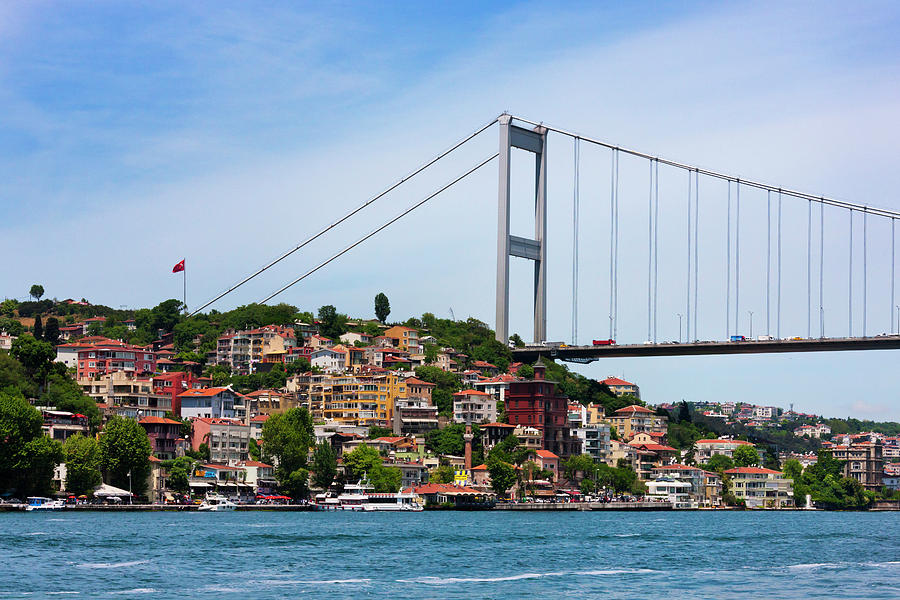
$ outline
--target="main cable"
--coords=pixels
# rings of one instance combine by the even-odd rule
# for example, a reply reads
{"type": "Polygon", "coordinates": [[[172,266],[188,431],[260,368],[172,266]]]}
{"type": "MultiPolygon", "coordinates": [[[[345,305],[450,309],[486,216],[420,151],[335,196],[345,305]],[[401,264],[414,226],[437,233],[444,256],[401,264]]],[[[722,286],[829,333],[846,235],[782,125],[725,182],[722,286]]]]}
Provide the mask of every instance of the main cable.
{"type": "Polygon", "coordinates": [[[499,117],[489,122],[451,146],[414,170],[378,194],[357,207],[339,219],[305,240],[295,247],[281,255],[214,298],[196,309],[188,315],[189,317],[197,314],[202,310],[243,285],[286,258],[304,247],[374,203],[395,189],[445,157],[489,128],[498,121],[499,117]]]}
{"type": "Polygon", "coordinates": [[[423,205],[441,193],[478,170],[499,156],[498,152],[491,156],[440,188],[422,200],[407,209],[381,226],[371,232],[307,272],[301,276],[260,301],[259,304],[264,304],[271,299],[317,271],[394,223],[423,205]]]}
{"type": "Polygon", "coordinates": [[[572,293],[572,344],[577,346],[578,314],[578,288],[579,236],[579,196],[580,192],[579,171],[580,158],[579,145],[579,139],[575,137],[573,155],[574,169],[573,196],[573,260],[572,283],[573,288],[572,293]]]}

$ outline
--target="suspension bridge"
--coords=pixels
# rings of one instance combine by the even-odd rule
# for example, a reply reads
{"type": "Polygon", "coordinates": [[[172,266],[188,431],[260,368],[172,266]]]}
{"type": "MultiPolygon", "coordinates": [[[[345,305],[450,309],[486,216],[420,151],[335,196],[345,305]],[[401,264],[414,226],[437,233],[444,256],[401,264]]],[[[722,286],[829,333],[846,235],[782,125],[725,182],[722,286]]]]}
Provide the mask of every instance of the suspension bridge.
{"type": "MultiPolygon", "coordinates": [[[[588,362],[605,357],[810,352],[900,348],[900,308],[895,301],[895,225],[900,212],[740,177],[620,146],[576,132],[505,113],[483,125],[370,198],[195,309],[193,316],[374,205],[402,186],[493,129],[498,129],[499,148],[388,220],[260,300],[264,304],[314,274],[495,161],[498,165],[498,207],[495,329],[497,341],[508,343],[510,311],[510,257],[533,262],[532,293],[513,296],[531,300],[533,317],[533,342],[512,350],[517,359],[531,361],[544,354],[573,362],[588,362]],[[588,147],[606,154],[609,187],[602,197],[590,191],[591,203],[602,202],[609,217],[600,229],[593,224],[590,230],[608,233],[608,261],[606,289],[607,338],[579,345],[579,305],[582,257],[582,152],[588,147]],[[548,230],[548,141],[552,136],[571,144],[571,198],[553,197],[553,210],[571,210],[571,238],[558,246],[571,254],[571,338],[562,343],[547,340],[548,230]],[[526,177],[534,207],[534,236],[514,236],[510,230],[514,150],[533,156],[535,168],[526,177]],[[682,274],[677,290],[661,289],[668,306],[676,293],[681,295],[678,340],[663,340],[660,335],[660,247],[665,258],[680,254],[682,274]],[[619,277],[624,255],[628,253],[632,271],[636,247],[643,245],[641,255],[646,257],[646,288],[620,292],[619,277]],[[623,219],[622,202],[634,202],[634,192],[623,199],[623,179],[637,175],[643,180],[645,210],[637,221],[623,219]],[[749,331],[743,326],[742,295],[764,290],[764,334],[753,337],[753,311],[748,309],[749,331]],[[829,324],[835,335],[826,336],[825,309],[838,304],[832,291],[844,277],[847,313],[846,330],[829,324]],[[620,332],[620,305],[645,308],[646,331],[621,331],[633,343],[617,343],[620,332]],[[748,202],[756,209],[765,205],[765,252],[748,242],[748,202]],[[801,305],[805,323],[791,322],[794,331],[805,328],[805,336],[782,337],[783,304],[801,305]],[[725,317],[714,335],[707,332],[709,318],[700,327],[703,307],[715,304],[725,317]],[[885,269],[870,276],[870,256],[876,256],[885,269]],[[763,285],[749,281],[748,270],[764,271],[763,285]],[[671,208],[677,205],[682,225],[677,227],[671,218],[671,208]],[[792,268],[790,292],[784,284],[787,264],[792,268]],[[661,243],[660,224],[666,228],[666,241],[661,243]],[[712,291],[706,279],[720,282],[712,291]],[[631,161],[627,169],[620,166],[623,158],[631,161]]],[[[598,310],[595,298],[588,310],[598,310]]],[[[598,170],[596,159],[588,168],[598,170]]],[[[674,275],[664,266],[664,275],[674,275]]]]}

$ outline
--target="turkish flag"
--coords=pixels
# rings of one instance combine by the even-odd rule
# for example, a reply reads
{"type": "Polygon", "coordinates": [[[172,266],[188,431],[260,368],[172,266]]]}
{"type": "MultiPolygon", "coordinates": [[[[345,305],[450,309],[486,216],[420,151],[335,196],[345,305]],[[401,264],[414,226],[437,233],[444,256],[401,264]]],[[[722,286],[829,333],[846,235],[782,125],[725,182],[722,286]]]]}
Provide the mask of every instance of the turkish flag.
{"type": "Polygon", "coordinates": [[[183,259],[173,267],[172,272],[174,273],[181,272],[185,270],[185,259],[183,259]]]}

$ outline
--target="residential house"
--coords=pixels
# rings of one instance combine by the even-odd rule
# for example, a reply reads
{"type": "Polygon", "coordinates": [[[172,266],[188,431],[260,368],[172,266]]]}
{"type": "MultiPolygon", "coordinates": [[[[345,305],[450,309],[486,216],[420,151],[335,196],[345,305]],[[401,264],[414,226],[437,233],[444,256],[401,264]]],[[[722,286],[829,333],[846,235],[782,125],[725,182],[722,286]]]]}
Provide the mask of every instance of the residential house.
{"type": "Polygon", "coordinates": [[[612,415],[607,417],[609,424],[615,428],[619,438],[624,441],[630,441],[639,433],[649,433],[653,432],[666,433],[668,428],[667,417],[656,414],[653,410],[637,405],[632,405],[618,410],[612,415]]]}
{"type": "Polygon", "coordinates": [[[494,422],[497,418],[497,413],[496,404],[491,396],[484,392],[471,389],[461,391],[453,394],[454,401],[453,416],[453,420],[458,423],[477,424],[487,422],[494,422]]]}
{"type": "Polygon", "coordinates": [[[640,399],[640,393],[639,386],[635,384],[614,376],[611,376],[599,382],[604,384],[617,396],[629,395],[640,399]]]}
{"type": "Polygon", "coordinates": [[[246,416],[242,397],[231,389],[230,385],[226,387],[215,387],[199,389],[190,389],[178,395],[181,405],[181,418],[242,418],[246,416]]]}
{"type": "Polygon", "coordinates": [[[250,427],[235,419],[202,417],[193,419],[193,430],[191,440],[193,450],[198,451],[201,444],[206,443],[210,451],[210,460],[215,463],[222,464],[235,464],[240,461],[248,461],[250,427]]]}
{"type": "Polygon", "coordinates": [[[82,414],[63,411],[53,410],[41,408],[42,420],[42,424],[41,428],[43,433],[52,439],[63,442],[69,437],[79,433],[86,436],[89,435],[89,421],[88,417],[82,414]]]}
{"type": "Polygon", "coordinates": [[[536,450],[534,460],[542,470],[547,470],[553,473],[552,481],[558,482],[560,477],[560,457],[548,450],[536,450]]]}
{"type": "Polygon", "coordinates": [[[362,345],[366,345],[370,344],[373,337],[364,333],[352,332],[348,332],[340,336],[340,341],[350,346],[354,345],[358,342],[362,345]]]}
{"type": "Polygon", "coordinates": [[[250,460],[238,462],[237,466],[243,469],[246,474],[244,479],[244,483],[252,488],[256,494],[269,495],[274,494],[277,490],[278,483],[274,474],[274,466],[262,462],[250,460]]]}
{"type": "Polygon", "coordinates": [[[145,429],[150,440],[153,455],[160,459],[172,459],[176,458],[176,448],[178,440],[182,439],[181,430],[182,422],[163,417],[146,416],[138,419],[138,424],[145,429]]]}
{"type": "Polygon", "coordinates": [[[702,439],[695,442],[695,460],[699,463],[707,463],[711,457],[717,455],[723,455],[733,459],[734,452],[737,448],[743,445],[755,446],[751,443],[743,440],[723,439],[702,439]]]}
{"type": "Polygon", "coordinates": [[[868,490],[879,490],[882,486],[882,478],[884,469],[883,446],[881,442],[865,441],[857,442],[849,440],[849,443],[839,444],[823,443],[823,449],[831,454],[833,458],[844,461],[843,476],[854,479],[862,484],[868,490]]]}
{"type": "MultiPolygon", "coordinates": [[[[480,425],[482,437],[482,443],[485,453],[486,453],[496,445],[514,433],[516,425],[494,422],[480,425]]],[[[536,449],[540,449],[540,444],[538,444],[536,449]]]]}
{"type": "Polygon", "coordinates": [[[116,371],[102,375],[96,375],[92,378],[79,378],[78,383],[84,392],[99,404],[105,405],[104,416],[116,415],[133,419],[143,416],[163,417],[172,410],[172,399],[170,395],[154,393],[153,379],[139,377],[134,372],[116,371]]]}
{"type": "Polygon", "coordinates": [[[316,350],[311,354],[310,361],[312,365],[327,373],[335,374],[344,372],[346,368],[346,353],[337,349],[338,347],[332,348],[323,348],[316,350]]]}
{"type": "Polygon", "coordinates": [[[730,476],[732,493],[738,498],[744,499],[748,508],[779,508],[794,506],[793,491],[793,481],[785,476],[781,472],[759,467],[739,467],[725,471],[726,475],[730,476]]]}
{"type": "Polygon", "coordinates": [[[419,341],[418,330],[402,326],[393,326],[384,331],[384,336],[389,338],[393,341],[393,345],[398,348],[412,354],[417,354],[422,353],[423,349],[419,341]]]}
{"type": "Polygon", "coordinates": [[[823,437],[831,434],[831,428],[827,425],[823,423],[818,423],[814,425],[803,425],[793,431],[796,436],[804,436],[812,438],[820,439],[823,437]]]}
{"type": "Polygon", "coordinates": [[[78,349],[77,379],[89,379],[109,374],[118,371],[134,374],[153,373],[156,369],[156,353],[149,347],[136,346],[111,340],[104,342],[97,342],[78,349]]]}
{"type": "Polygon", "coordinates": [[[250,437],[258,441],[262,438],[262,427],[269,418],[269,414],[259,414],[249,418],[250,437]]]}

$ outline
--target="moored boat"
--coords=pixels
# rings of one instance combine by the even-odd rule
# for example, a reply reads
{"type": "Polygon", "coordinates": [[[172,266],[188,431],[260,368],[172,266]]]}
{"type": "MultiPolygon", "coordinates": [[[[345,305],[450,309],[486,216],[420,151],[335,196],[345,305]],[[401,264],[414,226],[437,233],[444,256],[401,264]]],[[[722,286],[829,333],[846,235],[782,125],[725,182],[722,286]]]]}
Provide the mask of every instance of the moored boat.
{"type": "Polygon", "coordinates": [[[365,477],[357,483],[345,485],[343,492],[335,497],[328,494],[317,494],[315,501],[314,508],[321,511],[336,510],[363,511],[369,512],[378,511],[407,511],[418,512],[424,510],[421,497],[414,493],[377,493],[365,477]]]}
{"type": "Polygon", "coordinates": [[[197,511],[208,512],[218,512],[231,511],[235,510],[237,505],[221,494],[212,492],[213,493],[207,493],[203,501],[198,507],[197,511]]]}
{"type": "Polygon", "coordinates": [[[61,510],[65,507],[65,503],[61,500],[56,500],[46,497],[27,497],[28,503],[26,507],[26,511],[42,511],[61,510]]]}

